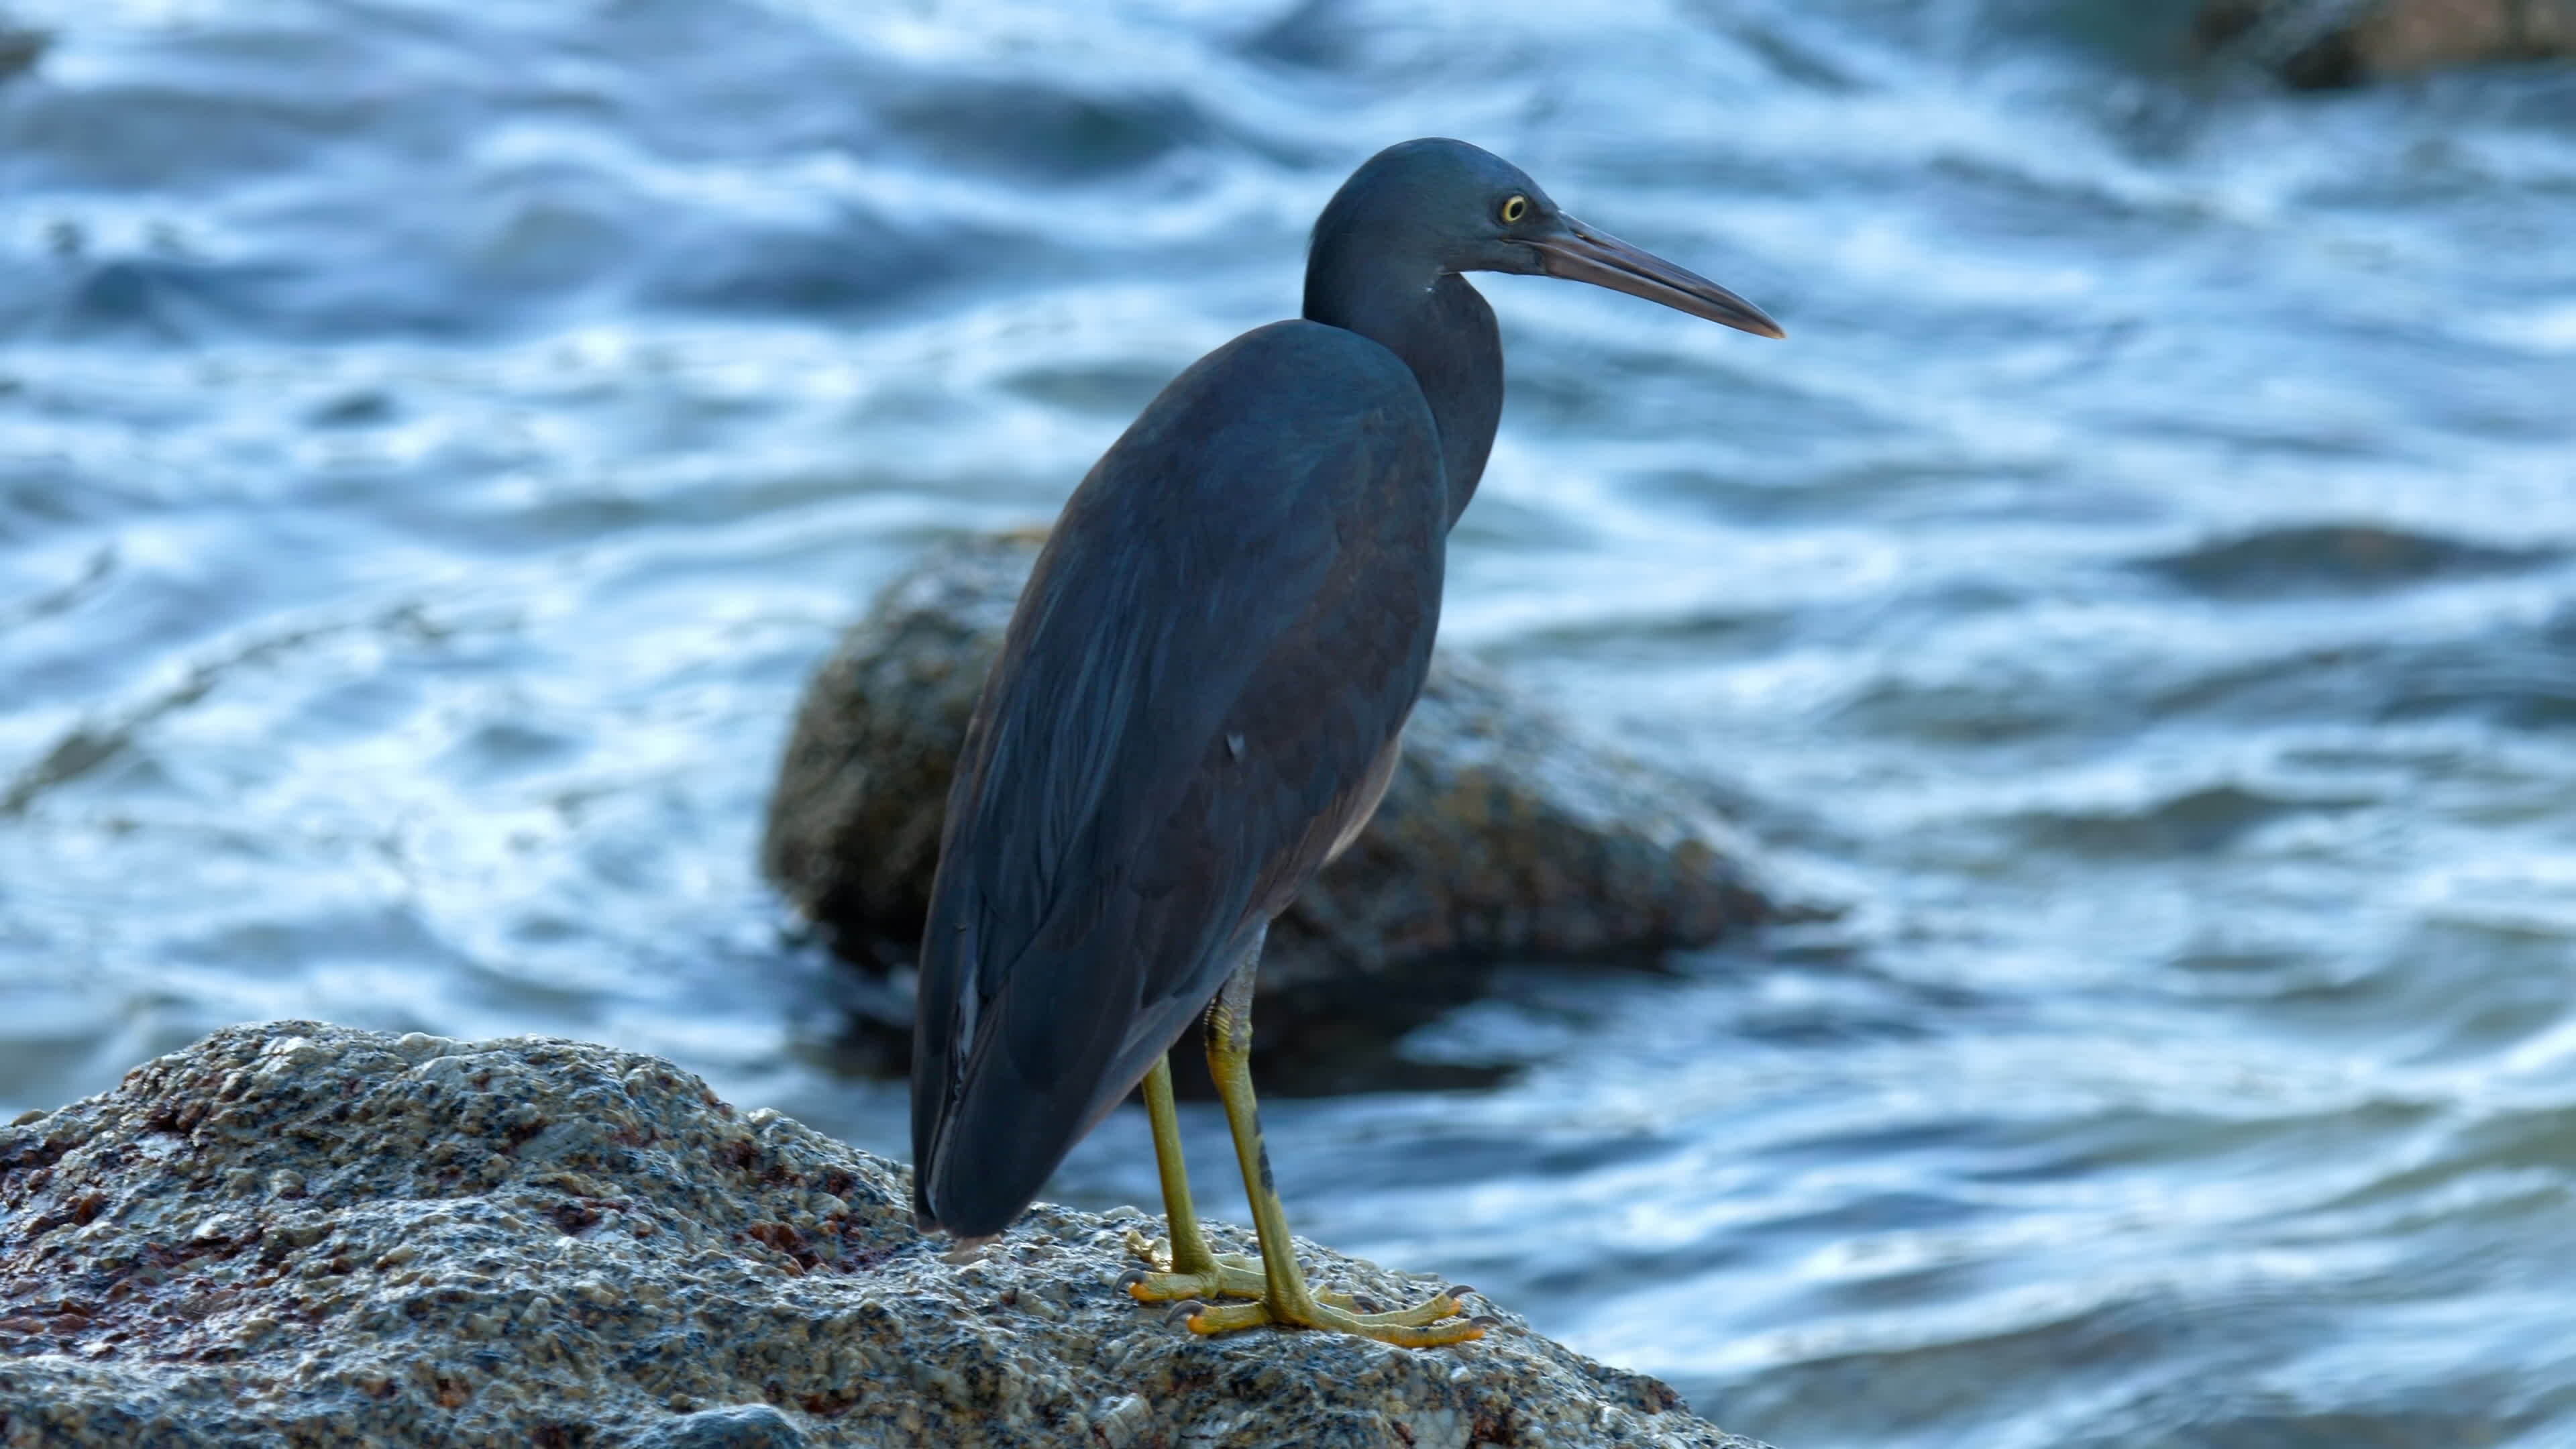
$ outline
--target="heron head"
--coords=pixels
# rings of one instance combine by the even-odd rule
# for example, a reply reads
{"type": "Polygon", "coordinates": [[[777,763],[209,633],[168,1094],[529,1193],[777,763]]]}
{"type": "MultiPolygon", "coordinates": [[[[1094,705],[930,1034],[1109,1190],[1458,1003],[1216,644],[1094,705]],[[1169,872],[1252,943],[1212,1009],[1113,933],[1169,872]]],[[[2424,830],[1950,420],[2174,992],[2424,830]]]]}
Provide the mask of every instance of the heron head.
{"type": "Polygon", "coordinates": [[[1524,171],[1478,147],[1455,140],[1431,138],[1398,143],[1368,160],[1338,191],[1317,222],[1314,245],[1355,244],[1388,256],[1419,257],[1439,273],[1486,271],[1558,277],[1603,286],[1757,335],[1783,337],[1780,327],[1758,308],[1722,286],[1566,215],[1524,171]]]}

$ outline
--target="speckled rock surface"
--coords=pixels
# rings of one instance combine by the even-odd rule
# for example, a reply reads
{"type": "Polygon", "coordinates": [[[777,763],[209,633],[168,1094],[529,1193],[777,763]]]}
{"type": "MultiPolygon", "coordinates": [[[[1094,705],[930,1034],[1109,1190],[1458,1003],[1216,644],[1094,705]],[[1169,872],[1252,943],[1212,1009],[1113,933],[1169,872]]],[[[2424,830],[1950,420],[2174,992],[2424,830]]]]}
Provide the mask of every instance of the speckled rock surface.
{"type": "Polygon", "coordinates": [[[2203,49],[2245,54],[2301,89],[2335,88],[2447,67],[2488,62],[2576,57],[2576,0],[2203,0],[2195,22],[2195,35],[2203,49]]]}
{"type": "MultiPolygon", "coordinates": [[[[1275,923],[1264,958],[1256,1023],[1267,1085],[1335,1089],[1330,1063],[1478,993],[1493,963],[1505,960],[1647,959],[1667,949],[1708,945],[1772,911],[1706,787],[1648,769],[1575,738],[1474,664],[1443,654],[1411,721],[1399,771],[1367,832],[1275,923]]],[[[809,683],[773,794],[763,851],[764,870],[849,960],[900,979],[924,919],[955,750],[1041,540],[1020,534],[945,547],[888,587],[809,683]]],[[[891,992],[879,998],[884,1035],[877,1069],[901,1071],[908,1051],[909,1001],[891,992]]]]}
{"type": "MultiPolygon", "coordinates": [[[[1531,1333],[1504,1309],[1486,1340],[1429,1352],[1283,1329],[1198,1339],[1115,1290],[1129,1217],[1038,1207],[980,1262],[954,1266],[909,1226],[901,1169],[768,1112],[738,1114],[669,1063],[586,1044],[528,1037],[471,1044],[291,1022],[230,1029],[134,1070],[117,1090],[0,1130],[0,1443],[13,1449],[224,1445],[482,1445],[722,1449],[858,1446],[1499,1446],[1663,1445],[1758,1449],[1691,1416],[1661,1382],[1601,1366],[1531,1333]]],[[[1436,1288],[1306,1245],[1304,1258],[1320,1282],[1394,1301],[1436,1288]]],[[[1218,1228],[1219,1250],[1250,1250],[1247,1235],[1218,1228]]]]}

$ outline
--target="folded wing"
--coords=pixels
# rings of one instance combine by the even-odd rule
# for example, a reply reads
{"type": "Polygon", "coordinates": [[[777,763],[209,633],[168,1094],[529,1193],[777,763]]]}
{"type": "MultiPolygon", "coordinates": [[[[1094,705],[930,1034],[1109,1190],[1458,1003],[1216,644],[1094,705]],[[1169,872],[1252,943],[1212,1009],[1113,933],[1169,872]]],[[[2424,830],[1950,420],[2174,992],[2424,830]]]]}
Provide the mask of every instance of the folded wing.
{"type": "Polygon", "coordinates": [[[917,1216],[966,1237],[997,1232],[1027,1206],[1064,1154],[1186,1029],[1266,926],[1369,807],[1424,675],[1437,622],[1447,515],[1437,435],[1413,375],[1384,348],[1339,329],[1292,321],[1248,333],[1179,377],[1102,459],[1069,502],[1025,590],[960,757],[922,954],[913,1089],[917,1216]]]}

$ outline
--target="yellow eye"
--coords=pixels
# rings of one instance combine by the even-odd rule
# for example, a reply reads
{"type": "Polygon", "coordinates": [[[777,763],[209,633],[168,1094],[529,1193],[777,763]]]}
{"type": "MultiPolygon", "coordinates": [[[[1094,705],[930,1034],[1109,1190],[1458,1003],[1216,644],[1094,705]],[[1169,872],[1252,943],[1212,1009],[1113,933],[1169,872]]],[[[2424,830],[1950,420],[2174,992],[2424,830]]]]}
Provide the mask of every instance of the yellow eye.
{"type": "Polygon", "coordinates": [[[1515,194],[1504,201],[1500,208],[1500,218],[1506,224],[1516,224],[1527,214],[1529,203],[1526,196],[1515,194]]]}

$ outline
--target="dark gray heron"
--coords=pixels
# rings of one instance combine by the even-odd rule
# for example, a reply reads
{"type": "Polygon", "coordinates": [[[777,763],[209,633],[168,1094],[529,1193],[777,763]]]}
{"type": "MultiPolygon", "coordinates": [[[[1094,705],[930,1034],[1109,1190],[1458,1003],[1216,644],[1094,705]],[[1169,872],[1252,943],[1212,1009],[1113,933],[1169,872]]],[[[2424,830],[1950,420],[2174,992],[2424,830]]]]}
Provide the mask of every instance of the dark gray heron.
{"type": "Polygon", "coordinates": [[[1784,335],[1766,314],[1722,287],[1572,219],[1518,168],[1461,141],[1425,138],[1388,148],[1361,166],[1325,207],[1311,238],[1302,318],[1255,328],[1190,366],[1151,403],[1074,490],[1035,566],[967,730],[951,792],[920,966],[912,1088],[915,1213],[920,1226],[971,1241],[996,1235],[1023,1212],[1073,1145],[1142,1081],[1169,1220],[1168,1257],[1127,1283],[1139,1300],[1195,1301],[1186,1322],[1204,1334],[1268,1323],[1310,1325],[1421,1347],[1480,1337],[1450,1291],[1405,1311],[1367,1314],[1305,1285],[1272,1177],[1248,1068],[1255,969],[1268,924],[1365,825],[1391,778],[1403,726],[1423,684],[1440,612],[1446,536],[1475,491],[1496,432],[1504,388],[1495,314],[1461,274],[1478,270],[1579,279],[1762,336],[1784,335]],[[1209,1065],[1228,1118],[1259,1234],[1260,1260],[1212,1255],[1190,1206],[1167,1053],[1202,1015],[1209,1065]]]}

